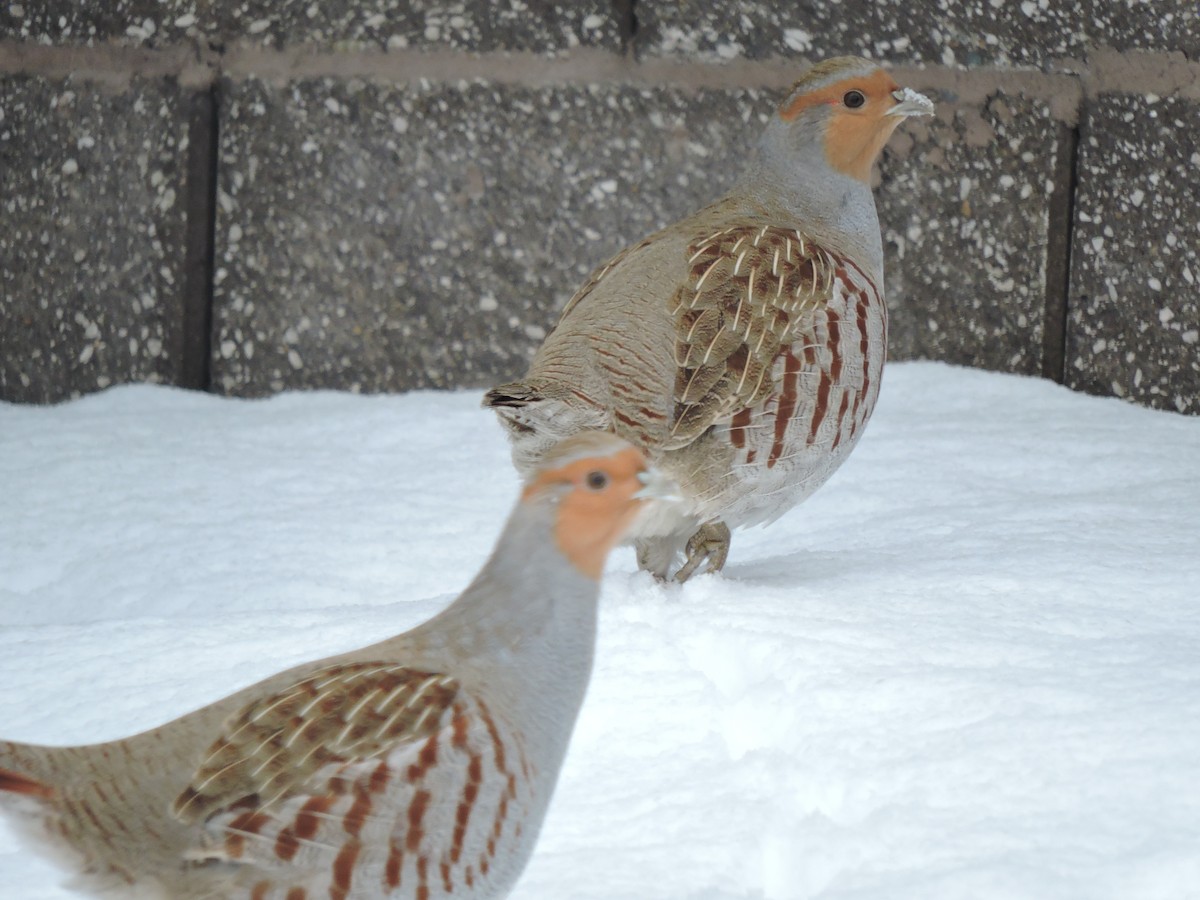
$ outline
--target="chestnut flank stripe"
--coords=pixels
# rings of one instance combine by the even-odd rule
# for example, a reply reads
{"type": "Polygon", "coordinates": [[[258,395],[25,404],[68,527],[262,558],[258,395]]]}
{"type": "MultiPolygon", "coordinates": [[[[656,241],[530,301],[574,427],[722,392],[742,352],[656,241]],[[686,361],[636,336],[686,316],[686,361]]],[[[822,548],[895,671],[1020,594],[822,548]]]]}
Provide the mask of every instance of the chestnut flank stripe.
{"type": "Polygon", "coordinates": [[[868,329],[868,299],[865,291],[861,291],[858,296],[856,307],[857,322],[860,333],[860,350],[863,360],[862,390],[859,396],[865,405],[870,403],[871,380],[869,359],[870,347],[868,329]]]}
{"type": "Polygon", "coordinates": [[[748,407],[741,410],[733,416],[730,433],[730,439],[735,448],[742,449],[745,445],[746,440],[745,435],[745,429],[749,426],[751,419],[751,411],[748,407]]]}
{"type": "Polygon", "coordinates": [[[417,900],[429,900],[430,892],[428,885],[428,859],[424,856],[419,856],[417,863],[418,886],[416,894],[417,900]]]}
{"type": "Polygon", "coordinates": [[[451,744],[456,749],[465,749],[467,745],[469,726],[469,720],[461,704],[455,704],[453,711],[452,726],[452,735],[451,744]]]}
{"type": "Polygon", "coordinates": [[[426,790],[419,790],[413,797],[407,813],[408,823],[408,831],[406,837],[406,849],[411,852],[417,851],[423,838],[423,832],[422,823],[431,798],[430,792],[426,790]]]}
{"type": "MultiPolygon", "coordinates": [[[[831,448],[831,450],[836,450],[840,443],[842,437],[846,419],[846,415],[849,405],[849,400],[851,391],[848,389],[843,389],[842,394],[842,398],[837,416],[837,428],[831,448]]],[[[854,426],[852,421],[849,426],[852,434],[854,426]]]]}
{"type": "Polygon", "coordinates": [[[333,880],[329,890],[330,900],[346,900],[352,884],[354,866],[362,847],[361,843],[357,840],[351,840],[346,843],[335,859],[333,866],[333,880]]]}
{"type": "Polygon", "coordinates": [[[424,776],[437,762],[438,748],[438,733],[435,731],[426,742],[421,751],[417,762],[408,767],[407,778],[409,782],[415,783],[421,780],[424,776]]]}
{"type": "Polygon", "coordinates": [[[389,852],[385,866],[385,882],[388,887],[394,889],[400,886],[403,863],[403,852],[396,841],[389,839],[389,852]]]}
{"type": "Polygon", "coordinates": [[[244,834],[258,834],[263,825],[270,819],[264,813],[246,812],[236,817],[226,826],[227,832],[225,841],[226,851],[232,858],[240,858],[244,849],[244,834]]]}
{"type": "Polygon", "coordinates": [[[839,317],[833,310],[827,308],[826,313],[828,336],[828,344],[832,357],[830,367],[830,378],[835,385],[840,383],[843,364],[840,342],[841,338],[841,325],[839,317]]]}
{"type": "Polygon", "coordinates": [[[327,796],[314,796],[305,803],[297,815],[292,829],[298,839],[308,840],[314,837],[319,827],[322,818],[332,806],[335,801],[333,797],[327,796]]]}
{"type": "Polygon", "coordinates": [[[356,790],[356,797],[354,803],[343,818],[343,826],[346,832],[354,837],[358,837],[370,813],[373,803],[372,798],[368,790],[360,788],[356,790]]]}
{"type": "Polygon", "coordinates": [[[381,761],[379,765],[373,772],[368,784],[368,790],[370,793],[377,794],[383,793],[390,779],[391,771],[385,759],[381,761]]]}
{"type": "Polygon", "coordinates": [[[785,369],[782,381],[782,388],[777,407],[774,428],[774,438],[767,463],[767,468],[772,468],[784,452],[784,439],[787,428],[794,414],[797,403],[801,365],[790,348],[784,351],[785,361],[785,369]]]}
{"type": "Polygon", "coordinates": [[[807,441],[811,446],[816,440],[819,428],[823,421],[828,410],[829,398],[829,393],[831,385],[831,380],[827,371],[823,368],[821,371],[810,429],[807,441]]]}
{"type": "Polygon", "coordinates": [[[274,850],[275,854],[283,861],[291,861],[299,850],[300,844],[296,837],[295,833],[291,827],[286,827],[279,832],[276,840],[274,850]]]}
{"type": "Polygon", "coordinates": [[[457,863],[461,856],[465,834],[473,807],[478,795],[479,788],[482,778],[482,760],[478,755],[473,754],[467,769],[468,780],[463,790],[463,795],[456,810],[456,820],[450,856],[452,862],[457,863]]]}

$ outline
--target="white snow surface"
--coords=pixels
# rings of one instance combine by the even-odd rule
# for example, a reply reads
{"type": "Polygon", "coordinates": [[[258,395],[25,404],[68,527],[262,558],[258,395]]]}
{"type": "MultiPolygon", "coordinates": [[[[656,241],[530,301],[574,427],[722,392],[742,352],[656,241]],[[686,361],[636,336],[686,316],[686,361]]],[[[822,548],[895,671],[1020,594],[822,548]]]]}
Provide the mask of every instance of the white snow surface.
{"type": "MultiPolygon", "coordinates": [[[[514,895],[519,900],[750,900],[754,898],[1021,898],[1200,898],[1200,420],[1076,394],[1044,381],[912,362],[889,366],[877,414],[857,451],[824,489],[770,527],[737,532],[726,572],[666,588],[637,572],[630,549],[615,553],[604,584],[596,671],[537,851],[514,895]]],[[[246,402],[152,386],[129,386],[56,407],[0,407],[0,735],[31,742],[70,743],[115,739],[158,724],[297,662],[352,648],[416,625],[451,600],[481,565],[518,489],[501,430],[473,392],[368,397],[316,392],[246,402]]],[[[70,898],[56,869],[25,853],[0,825],[0,898],[70,898]]]]}

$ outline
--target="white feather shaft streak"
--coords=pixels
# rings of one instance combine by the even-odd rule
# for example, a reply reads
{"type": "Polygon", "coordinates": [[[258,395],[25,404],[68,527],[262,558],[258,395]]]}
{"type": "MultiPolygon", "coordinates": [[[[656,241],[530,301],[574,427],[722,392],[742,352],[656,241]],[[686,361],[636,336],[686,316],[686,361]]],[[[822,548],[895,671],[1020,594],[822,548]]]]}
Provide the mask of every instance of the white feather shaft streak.
{"type": "Polygon", "coordinates": [[[715,346],[720,340],[722,336],[722,331],[718,330],[714,335],[707,348],[702,359],[702,364],[708,364],[715,346]]]}
{"type": "Polygon", "coordinates": [[[698,294],[707,278],[716,267],[723,261],[719,256],[705,271],[701,277],[698,280],[695,286],[695,290],[698,294]]]}

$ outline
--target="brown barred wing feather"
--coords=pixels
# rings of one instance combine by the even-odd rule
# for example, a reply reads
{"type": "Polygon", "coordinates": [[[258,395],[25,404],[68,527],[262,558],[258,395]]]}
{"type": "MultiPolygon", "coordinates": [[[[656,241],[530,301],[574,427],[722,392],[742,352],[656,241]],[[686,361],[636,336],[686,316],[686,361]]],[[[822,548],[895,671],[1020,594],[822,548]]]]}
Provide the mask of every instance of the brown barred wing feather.
{"type": "Polygon", "coordinates": [[[417,671],[399,665],[363,663],[331,666],[314,672],[285,689],[251,702],[229,721],[186,788],[173,803],[173,815],[185,822],[202,821],[218,810],[240,806],[265,808],[298,789],[321,768],[374,758],[401,743],[416,743],[436,731],[459,692],[458,683],[449,676],[417,671]]]}
{"type": "Polygon", "coordinates": [[[670,300],[676,328],[675,360],[678,367],[674,393],[675,411],[669,447],[685,447],[716,422],[757,405],[780,390],[771,375],[777,359],[792,346],[798,324],[808,312],[826,303],[831,293],[834,267],[831,257],[796,230],[771,226],[739,225],[706,236],[689,247],[687,278],[670,300]]]}
{"type": "Polygon", "coordinates": [[[319,896],[342,900],[350,897],[403,895],[424,898],[489,895],[490,886],[510,878],[533,802],[533,768],[519,733],[479,697],[471,696],[449,677],[392,665],[367,663],[321,669],[287,689],[249,705],[232,722],[175,806],[178,816],[203,819],[202,838],[186,856],[189,862],[236,864],[228,897],[268,900],[319,896]]]}

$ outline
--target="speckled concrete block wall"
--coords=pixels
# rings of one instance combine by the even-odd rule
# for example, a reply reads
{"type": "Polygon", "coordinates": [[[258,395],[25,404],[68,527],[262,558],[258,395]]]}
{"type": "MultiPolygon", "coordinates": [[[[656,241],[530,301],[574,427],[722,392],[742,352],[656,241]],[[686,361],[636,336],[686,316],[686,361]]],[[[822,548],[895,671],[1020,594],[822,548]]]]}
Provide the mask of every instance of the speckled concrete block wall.
{"type": "Polygon", "coordinates": [[[1030,375],[1046,374],[1056,351],[1046,344],[1048,327],[1061,336],[1054,322],[1047,323],[1048,305],[1053,319],[1055,285],[1050,284],[1054,200],[1063,187],[1058,180],[1063,156],[1070,153],[1069,138],[1045,101],[999,92],[978,105],[943,99],[933,120],[910,123],[888,149],[881,166],[883,178],[878,203],[888,263],[887,297],[891,316],[889,341],[891,358],[928,358],[1030,375]]]}
{"type": "Polygon", "coordinates": [[[1112,94],[1088,107],[1079,163],[1089,177],[1081,180],[1076,195],[1069,341],[1067,347],[1067,384],[1091,392],[1130,397],[1161,407],[1192,413],[1200,412],[1200,192],[1200,102],[1179,97],[1165,98],[1135,94],[1112,94]]]}
{"type": "Polygon", "coordinates": [[[730,183],[748,147],[748,133],[713,128],[713,113],[726,120],[769,105],[753,92],[702,92],[699,96],[620,86],[523,87],[482,83],[409,85],[401,88],[325,78],[288,81],[282,88],[253,78],[227,85],[221,159],[214,379],[224,392],[257,395],[290,386],[331,386],[360,390],[490,384],[520,372],[573,287],[599,262],[642,234],[703,203],[730,183]]]}
{"type": "Polygon", "coordinates": [[[127,380],[156,380],[248,396],[316,386],[369,391],[488,384],[518,375],[563,303],[591,269],[628,242],[714,198],[730,185],[772,106],[806,61],[845,51],[880,58],[939,103],[935,119],[907,123],[884,152],[877,193],[886,246],[892,358],[922,357],[1052,378],[1073,387],[1200,414],[1200,202],[1195,124],[1200,105],[1200,13],[1192,0],[1088,0],[1084,3],[910,0],[773,3],[765,1],[593,0],[563,5],[532,0],[269,2],[265,0],[41,0],[0,5],[0,399],[49,402],[127,380]]]}
{"type": "Polygon", "coordinates": [[[0,396],[17,399],[52,399],[102,388],[115,381],[140,380],[174,383],[179,380],[186,186],[184,158],[188,136],[179,87],[163,81],[133,81],[114,94],[82,79],[16,75],[0,80],[0,211],[0,396]]]}

